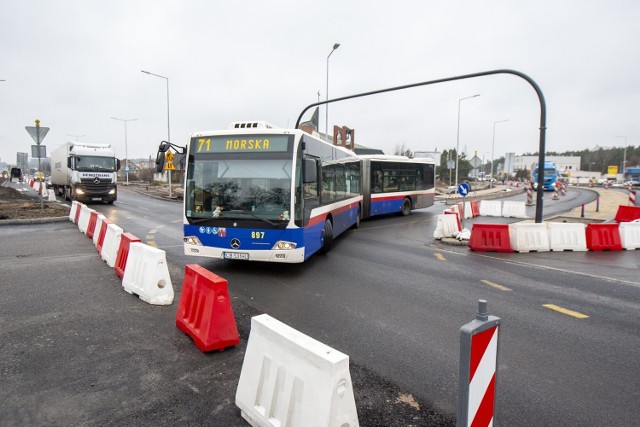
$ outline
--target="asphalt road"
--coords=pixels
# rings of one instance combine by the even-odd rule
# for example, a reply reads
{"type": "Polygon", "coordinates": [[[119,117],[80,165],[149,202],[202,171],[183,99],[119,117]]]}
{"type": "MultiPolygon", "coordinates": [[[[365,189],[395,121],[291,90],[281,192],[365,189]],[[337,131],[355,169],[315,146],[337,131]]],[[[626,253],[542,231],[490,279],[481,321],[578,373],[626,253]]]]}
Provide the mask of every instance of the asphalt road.
{"type": "MultiPolygon", "coordinates": [[[[437,214],[443,209],[442,205],[419,211],[406,218],[394,216],[363,222],[361,228],[338,238],[327,256],[315,256],[302,265],[275,265],[190,258],[182,255],[181,204],[146,198],[122,190],[114,206],[95,206],[121,227],[166,251],[169,264],[176,270],[195,262],[228,279],[232,296],[348,354],[351,360],[400,385],[439,410],[455,414],[460,327],[474,318],[478,298],[488,300],[490,314],[503,318],[500,342],[496,425],[558,425],[571,426],[600,425],[634,425],[640,415],[636,402],[640,399],[640,366],[637,362],[637,352],[640,347],[640,283],[637,273],[640,263],[638,251],[593,253],[477,254],[462,248],[435,244],[432,237],[437,214]],[[549,309],[549,305],[565,309],[565,313],[549,309]],[[587,318],[574,318],[575,313],[584,314],[587,318]]],[[[545,217],[558,214],[589,198],[588,192],[571,192],[554,206],[545,204],[545,217]]]]}

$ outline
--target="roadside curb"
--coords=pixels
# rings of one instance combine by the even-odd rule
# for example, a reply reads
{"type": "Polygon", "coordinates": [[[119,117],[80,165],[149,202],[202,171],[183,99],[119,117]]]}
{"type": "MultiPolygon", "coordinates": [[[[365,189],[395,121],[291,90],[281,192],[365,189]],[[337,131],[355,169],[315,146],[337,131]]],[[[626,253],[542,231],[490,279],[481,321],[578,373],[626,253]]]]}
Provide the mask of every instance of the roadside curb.
{"type": "Polygon", "coordinates": [[[63,216],[61,217],[48,217],[42,218],[20,219],[4,220],[0,220],[0,226],[9,225],[20,225],[39,224],[59,222],[69,221],[69,216],[63,216]]]}

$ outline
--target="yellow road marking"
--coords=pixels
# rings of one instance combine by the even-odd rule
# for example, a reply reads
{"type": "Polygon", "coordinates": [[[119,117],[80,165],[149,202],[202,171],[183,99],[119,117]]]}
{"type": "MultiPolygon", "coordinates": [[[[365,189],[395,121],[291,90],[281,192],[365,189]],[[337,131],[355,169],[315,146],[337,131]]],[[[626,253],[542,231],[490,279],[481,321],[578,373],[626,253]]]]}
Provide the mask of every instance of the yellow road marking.
{"type": "Polygon", "coordinates": [[[590,317],[581,313],[564,308],[556,305],[550,304],[544,304],[543,307],[562,313],[579,319],[584,319],[590,317]]]}
{"type": "Polygon", "coordinates": [[[446,259],[441,253],[437,252],[433,254],[438,260],[442,261],[446,261],[446,259]]]}
{"type": "Polygon", "coordinates": [[[481,282],[487,285],[500,290],[505,291],[511,291],[512,289],[488,280],[481,280],[481,282]]]}

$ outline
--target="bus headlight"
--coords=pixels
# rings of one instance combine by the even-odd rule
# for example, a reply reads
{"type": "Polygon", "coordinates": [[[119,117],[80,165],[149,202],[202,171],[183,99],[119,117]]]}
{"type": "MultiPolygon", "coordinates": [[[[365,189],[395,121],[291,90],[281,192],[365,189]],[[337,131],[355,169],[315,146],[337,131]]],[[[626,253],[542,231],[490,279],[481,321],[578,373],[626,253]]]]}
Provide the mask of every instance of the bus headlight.
{"type": "Polygon", "coordinates": [[[298,246],[295,242],[283,241],[278,241],[274,246],[272,249],[277,250],[290,250],[294,249],[298,246]]]}
{"type": "Polygon", "coordinates": [[[115,187],[114,189],[111,189],[108,194],[111,195],[117,194],[116,193],[115,187]]]}
{"type": "Polygon", "coordinates": [[[80,188],[75,188],[75,194],[78,195],[84,195],[84,191],[80,188]]]}
{"type": "Polygon", "coordinates": [[[187,244],[202,246],[202,245],[199,239],[195,236],[187,236],[183,238],[184,243],[187,244]]]}

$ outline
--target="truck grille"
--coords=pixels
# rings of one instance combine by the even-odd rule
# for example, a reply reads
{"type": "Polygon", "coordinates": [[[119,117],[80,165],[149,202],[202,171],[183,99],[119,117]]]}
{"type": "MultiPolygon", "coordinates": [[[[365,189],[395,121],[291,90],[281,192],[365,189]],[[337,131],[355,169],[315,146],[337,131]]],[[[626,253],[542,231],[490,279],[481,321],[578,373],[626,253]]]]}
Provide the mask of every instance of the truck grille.
{"type": "Polygon", "coordinates": [[[88,191],[94,193],[106,193],[111,185],[111,178],[98,178],[96,181],[96,178],[82,178],[81,181],[82,186],[88,191]]]}

